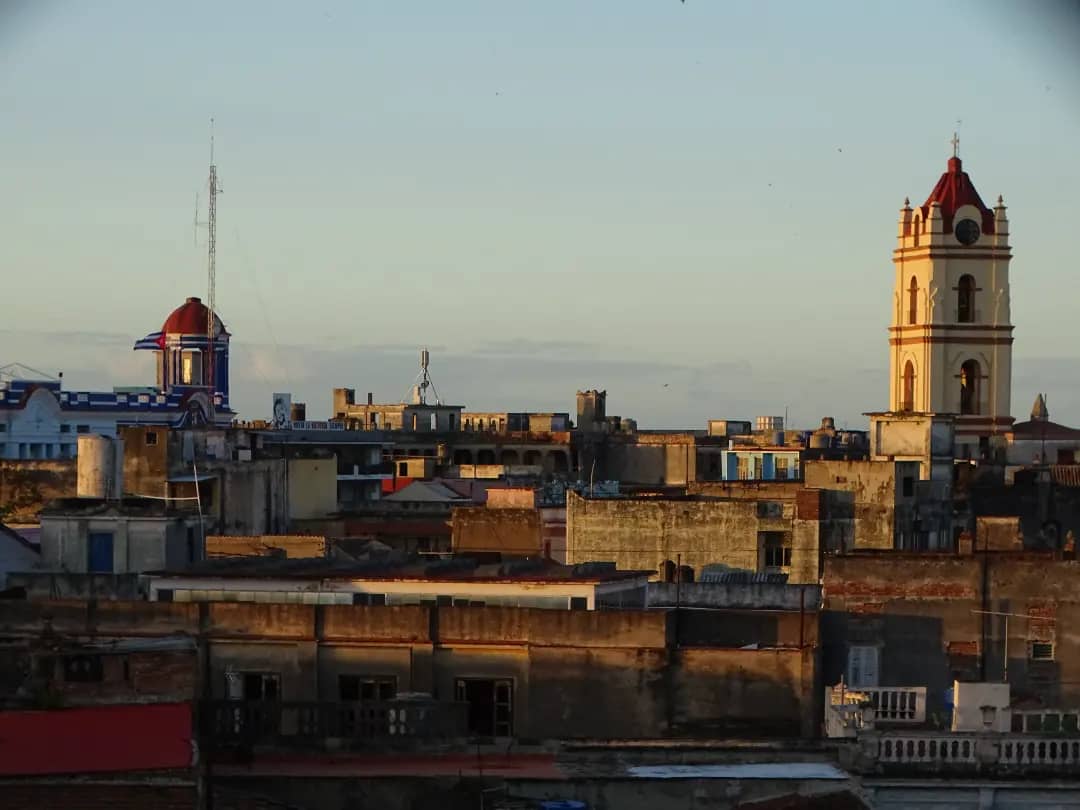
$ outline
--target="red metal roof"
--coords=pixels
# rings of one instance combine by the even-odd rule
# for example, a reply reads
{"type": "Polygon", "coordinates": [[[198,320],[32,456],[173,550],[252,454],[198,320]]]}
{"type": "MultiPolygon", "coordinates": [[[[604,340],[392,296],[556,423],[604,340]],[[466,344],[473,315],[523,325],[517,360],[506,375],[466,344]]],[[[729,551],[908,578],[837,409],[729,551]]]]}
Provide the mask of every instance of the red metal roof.
{"type": "Polygon", "coordinates": [[[189,703],[103,706],[40,711],[0,711],[0,776],[118,772],[190,768],[192,764],[192,712],[189,703]]]}
{"type": "Polygon", "coordinates": [[[973,205],[982,213],[980,226],[983,233],[990,234],[994,233],[994,213],[982,201],[968,174],[962,170],[962,163],[960,157],[953,157],[948,160],[947,169],[937,183],[922,207],[923,218],[929,215],[929,208],[932,202],[939,203],[945,233],[952,232],[954,214],[963,205],[973,205]]]}
{"type": "MultiPolygon", "coordinates": [[[[207,335],[208,309],[198,297],[188,297],[184,304],[173,311],[166,320],[162,328],[162,335],[176,334],[187,335],[207,335]]],[[[220,331],[224,334],[225,330],[220,318],[215,316],[216,323],[220,331]]]]}

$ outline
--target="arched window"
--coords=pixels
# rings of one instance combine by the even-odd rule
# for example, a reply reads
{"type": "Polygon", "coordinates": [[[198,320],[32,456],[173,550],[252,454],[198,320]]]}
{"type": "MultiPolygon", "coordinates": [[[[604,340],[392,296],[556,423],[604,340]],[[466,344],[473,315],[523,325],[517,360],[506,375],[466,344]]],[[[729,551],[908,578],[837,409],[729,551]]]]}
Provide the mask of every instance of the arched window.
{"type": "Polygon", "coordinates": [[[917,320],[918,296],[918,283],[916,277],[912,276],[908,290],[908,324],[915,324],[917,320]]]}
{"type": "Polygon", "coordinates": [[[971,275],[965,274],[960,278],[957,290],[958,298],[957,317],[957,321],[961,323],[970,323],[975,321],[975,291],[976,293],[975,281],[971,275]]]}
{"type": "Polygon", "coordinates": [[[912,225],[913,243],[914,246],[919,246],[919,238],[921,227],[921,220],[917,215],[913,221],[912,225]]]}
{"type": "Polygon", "coordinates": [[[966,415],[978,414],[980,406],[980,391],[981,371],[979,363],[973,359],[965,362],[961,367],[960,382],[960,413],[966,415]]]}
{"type": "Polygon", "coordinates": [[[904,411],[914,411],[915,393],[915,369],[913,364],[910,360],[906,362],[903,374],[903,386],[901,408],[904,411]]]}

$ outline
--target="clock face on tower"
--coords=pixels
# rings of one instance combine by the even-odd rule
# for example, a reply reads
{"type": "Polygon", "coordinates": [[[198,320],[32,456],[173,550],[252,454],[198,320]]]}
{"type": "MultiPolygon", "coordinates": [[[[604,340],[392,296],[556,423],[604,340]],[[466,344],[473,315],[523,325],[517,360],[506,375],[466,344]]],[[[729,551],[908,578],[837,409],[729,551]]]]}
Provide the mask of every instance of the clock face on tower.
{"type": "Polygon", "coordinates": [[[954,229],[955,236],[960,243],[964,245],[972,245],[977,241],[980,235],[980,228],[977,222],[971,219],[964,219],[957,223],[954,229]]]}

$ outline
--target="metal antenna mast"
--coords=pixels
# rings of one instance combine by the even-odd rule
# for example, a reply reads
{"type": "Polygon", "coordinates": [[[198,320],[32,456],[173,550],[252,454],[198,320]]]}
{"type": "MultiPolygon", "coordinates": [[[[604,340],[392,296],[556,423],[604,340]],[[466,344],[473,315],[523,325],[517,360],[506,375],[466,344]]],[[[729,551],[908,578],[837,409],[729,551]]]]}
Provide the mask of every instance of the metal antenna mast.
{"type": "Polygon", "coordinates": [[[212,412],[215,405],[216,387],[214,374],[216,341],[216,236],[216,197],[219,192],[216,167],[214,160],[214,119],[211,118],[210,148],[208,222],[208,283],[207,306],[208,313],[207,332],[207,344],[206,381],[210,389],[210,407],[212,412]]]}

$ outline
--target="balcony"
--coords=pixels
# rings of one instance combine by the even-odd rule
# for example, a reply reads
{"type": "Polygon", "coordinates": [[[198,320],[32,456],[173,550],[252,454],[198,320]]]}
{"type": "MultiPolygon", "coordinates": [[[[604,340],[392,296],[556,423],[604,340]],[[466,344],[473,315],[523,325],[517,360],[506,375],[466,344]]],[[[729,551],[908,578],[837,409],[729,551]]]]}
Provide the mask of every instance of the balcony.
{"type": "Polygon", "coordinates": [[[337,481],[356,481],[389,479],[393,477],[393,462],[381,462],[376,464],[356,465],[338,464],[337,481]]]}
{"type": "Polygon", "coordinates": [[[875,721],[879,723],[912,724],[923,724],[926,719],[926,687],[875,687],[858,690],[869,695],[875,721]]]}
{"type": "Polygon", "coordinates": [[[294,702],[223,700],[204,701],[200,704],[202,744],[210,748],[233,745],[258,746],[322,747],[328,739],[336,740],[345,748],[358,747],[375,742],[380,744],[428,742],[467,736],[467,704],[436,701],[429,698],[355,702],[294,702]]]}
{"type": "Polygon", "coordinates": [[[898,732],[885,732],[872,742],[870,756],[885,768],[901,766],[923,770],[975,770],[998,773],[1051,772],[1080,772],[1080,738],[1069,738],[1022,735],[898,732]]]}

